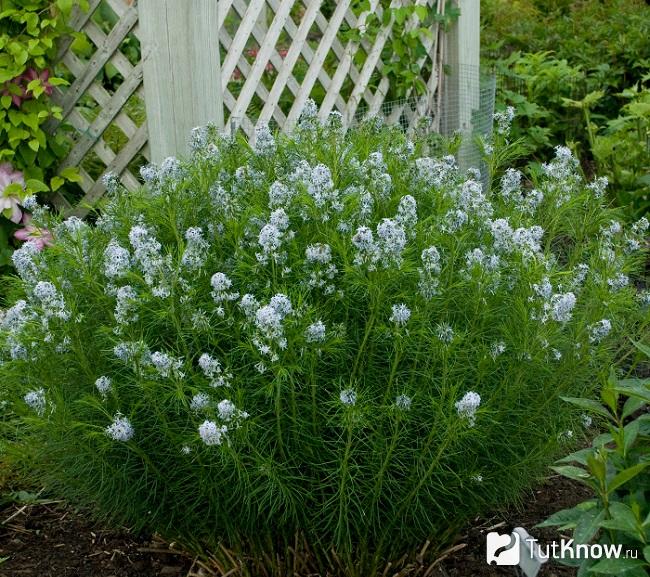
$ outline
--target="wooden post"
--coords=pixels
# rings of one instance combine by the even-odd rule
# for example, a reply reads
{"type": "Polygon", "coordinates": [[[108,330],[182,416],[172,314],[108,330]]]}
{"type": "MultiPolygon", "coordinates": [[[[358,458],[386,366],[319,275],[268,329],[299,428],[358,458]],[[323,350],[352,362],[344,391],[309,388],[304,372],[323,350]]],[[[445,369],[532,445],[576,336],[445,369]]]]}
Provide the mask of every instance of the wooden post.
{"type": "Polygon", "coordinates": [[[217,9],[219,0],[139,0],[138,5],[142,42],[144,88],[147,120],[152,161],[159,162],[168,156],[186,154],[191,129],[211,122],[223,127],[223,97],[221,87],[219,34],[217,9]]]}
{"type": "Polygon", "coordinates": [[[449,67],[450,74],[444,77],[444,92],[443,131],[449,135],[459,130],[463,136],[463,143],[458,155],[458,161],[461,168],[468,168],[468,161],[473,156],[472,151],[474,146],[471,140],[472,132],[472,111],[479,109],[480,85],[479,71],[480,61],[480,0],[454,0],[460,11],[460,16],[446,36],[444,63],[449,67]]]}

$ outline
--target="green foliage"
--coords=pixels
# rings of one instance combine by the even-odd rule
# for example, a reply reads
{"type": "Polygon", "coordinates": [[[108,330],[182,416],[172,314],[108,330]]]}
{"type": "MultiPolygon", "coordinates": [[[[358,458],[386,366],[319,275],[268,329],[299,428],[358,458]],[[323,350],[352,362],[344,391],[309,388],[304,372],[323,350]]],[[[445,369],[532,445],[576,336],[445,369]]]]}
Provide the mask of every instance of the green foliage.
{"type": "Polygon", "coordinates": [[[565,60],[559,60],[547,52],[523,54],[516,52],[504,59],[496,61],[495,68],[501,84],[498,95],[501,104],[509,104],[515,107],[518,121],[513,128],[513,137],[524,138],[531,157],[536,160],[545,157],[554,146],[560,142],[578,140],[581,135],[582,122],[579,113],[564,106],[565,99],[575,96],[576,86],[581,86],[585,76],[579,67],[573,67],[565,60]]]}
{"type": "MultiPolygon", "coordinates": [[[[642,214],[650,211],[650,89],[635,85],[620,94],[627,102],[622,108],[618,117],[610,120],[603,126],[596,125],[595,130],[590,128],[591,149],[598,168],[610,177],[612,184],[612,189],[617,196],[618,205],[631,205],[642,214]]],[[[591,127],[588,108],[585,108],[585,122],[591,127]]]]}
{"type": "MultiPolygon", "coordinates": [[[[601,392],[601,403],[585,398],[564,398],[570,403],[593,415],[607,427],[608,432],[598,436],[589,448],[571,454],[561,460],[554,470],[562,475],[587,485],[597,497],[572,508],[557,513],[538,526],[557,526],[562,530],[572,530],[576,545],[592,543],[622,545],[623,550],[637,550],[638,558],[601,559],[584,559],[579,564],[578,576],[603,575],[634,577],[645,577],[650,567],[650,501],[647,496],[650,485],[650,415],[647,410],[650,403],[650,379],[632,378],[619,379],[613,369],[601,392]]],[[[650,347],[641,343],[636,343],[638,350],[650,361],[650,347]]]]}
{"type": "Polygon", "coordinates": [[[620,206],[629,206],[632,213],[643,214],[648,208],[648,141],[643,118],[627,109],[631,91],[643,92],[647,87],[650,64],[646,41],[650,34],[650,6],[640,0],[614,0],[610,2],[569,2],[533,0],[518,0],[514,3],[501,0],[482,2],[482,44],[484,64],[495,68],[502,82],[498,97],[502,104],[513,104],[522,120],[517,135],[526,138],[533,162],[545,156],[553,146],[568,141],[579,155],[587,173],[596,172],[609,178],[611,195],[620,206]],[[601,139],[595,148],[594,133],[600,130],[601,139]],[[589,118],[585,123],[583,115],[585,103],[588,107],[589,118]],[[619,117],[636,116],[623,122],[619,117]],[[585,102],[596,94],[598,98],[585,102]]]}
{"type": "Polygon", "coordinates": [[[579,66],[590,73],[599,73],[604,81],[619,91],[637,81],[642,76],[648,60],[647,39],[650,35],[650,8],[644,0],[609,0],[605,2],[595,2],[590,0],[566,1],[532,0],[483,0],[481,4],[482,38],[482,48],[485,58],[492,58],[506,56],[516,51],[527,52],[552,51],[559,60],[566,59],[572,66],[579,66]]]}
{"type": "Polygon", "coordinates": [[[64,135],[47,136],[42,127],[47,121],[61,119],[61,108],[53,105],[47,96],[54,86],[66,83],[63,79],[51,75],[52,62],[56,52],[56,42],[67,30],[65,20],[75,3],[87,7],[87,1],[59,0],[55,2],[42,0],[27,3],[10,1],[3,2],[0,14],[0,48],[4,50],[0,56],[0,82],[3,94],[0,98],[0,162],[9,161],[16,168],[23,172],[27,183],[26,194],[59,189],[62,183],[50,173],[65,150],[64,135]]]}
{"type": "Polygon", "coordinates": [[[424,141],[409,142],[401,132],[369,122],[345,133],[334,115],[326,126],[319,125],[312,102],[291,139],[259,130],[252,150],[244,141],[216,137],[213,130],[196,130],[192,158],[143,169],[147,188],[127,194],[108,181],[112,196],[94,227],[77,220],[36,215],[54,234],[56,245],[37,254],[26,245],[15,258],[23,280],[21,299],[6,313],[0,332],[0,396],[19,423],[15,448],[29,457],[30,473],[74,501],[92,507],[102,517],[159,532],[200,551],[203,546],[217,554],[221,542],[255,558],[293,544],[297,533],[304,535],[319,556],[333,550],[344,566],[370,576],[384,559],[398,559],[430,538],[437,550],[468,518],[513,498],[545,469],[578,417],[559,397],[591,395],[600,366],[609,366],[639,308],[636,290],[627,281],[642,257],[635,244],[645,231],[643,223],[625,230],[575,171],[575,161],[564,148],[535,181],[536,196],[523,189],[514,171],[506,171],[502,188],[485,194],[475,172],[461,174],[452,158],[428,159],[424,141]]]}
{"type": "Polygon", "coordinates": [[[383,48],[381,60],[382,64],[381,71],[390,81],[390,91],[387,100],[403,98],[413,91],[418,95],[427,90],[424,78],[433,72],[427,58],[430,51],[425,43],[432,40],[433,31],[439,25],[446,31],[461,13],[451,0],[446,3],[445,10],[439,13],[436,8],[406,1],[395,7],[390,0],[382,0],[379,4],[382,9],[381,17],[376,11],[370,11],[371,5],[369,0],[358,0],[352,4],[352,10],[359,16],[366,13],[363,26],[347,30],[341,33],[341,38],[358,42],[366,40],[373,44],[377,41],[377,37],[385,27],[392,23],[391,35],[383,48]]]}
{"type": "MultiPolygon", "coordinates": [[[[68,30],[65,23],[75,5],[87,9],[87,0],[35,0],[28,2],[5,0],[0,5],[0,164],[7,163],[22,175],[24,186],[15,185],[18,190],[11,191],[2,186],[0,197],[14,196],[20,201],[33,194],[56,191],[68,181],[78,182],[80,176],[73,168],[57,175],[58,162],[66,153],[68,141],[65,132],[60,130],[48,135],[44,129],[46,123],[61,120],[61,108],[53,104],[50,97],[53,87],[67,83],[64,79],[54,76],[52,68],[57,49],[57,42],[68,30]]],[[[0,214],[0,274],[6,269],[12,250],[12,243],[8,241],[16,227],[0,214]]]]}

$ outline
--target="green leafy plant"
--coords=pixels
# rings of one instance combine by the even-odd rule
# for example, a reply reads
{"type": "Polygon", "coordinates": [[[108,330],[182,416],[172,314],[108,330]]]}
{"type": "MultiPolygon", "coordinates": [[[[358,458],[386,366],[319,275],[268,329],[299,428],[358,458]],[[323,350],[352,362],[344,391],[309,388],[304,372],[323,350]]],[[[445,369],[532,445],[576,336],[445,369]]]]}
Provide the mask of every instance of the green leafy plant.
{"type": "Polygon", "coordinates": [[[44,129],[46,123],[61,119],[61,108],[52,103],[50,96],[54,87],[67,82],[56,76],[53,69],[58,40],[69,31],[66,25],[66,20],[74,6],[87,7],[87,0],[33,0],[29,2],[3,0],[0,4],[0,172],[0,272],[7,270],[13,247],[11,238],[19,223],[22,212],[19,208],[26,198],[34,194],[56,191],[67,182],[78,182],[80,177],[73,167],[58,172],[58,163],[67,150],[68,138],[63,130],[47,135],[44,129]]]}
{"type": "Polygon", "coordinates": [[[514,3],[501,0],[490,0],[482,4],[482,35],[483,65],[495,69],[500,82],[497,98],[502,105],[510,104],[516,107],[520,119],[518,136],[524,137],[531,151],[529,162],[537,162],[559,143],[568,142],[578,155],[587,174],[596,172],[610,179],[610,194],[619,206],[628,207],[631,213],[644,214],[648,205],[647,161],[648,142],[642,116],[628,108],[634,87],[641,93],[647,85],[650,66],[647,51],[647,39],[650,32],[650,6],[640,0],[614,0],[610,2],[574,2],[535,0],[518,0],[514,3]],[[590,117],[584,122],[585,112],[590,117]]]}
{"type": "Polygon", "coordinates": [[[385,27],[392,25],[391,34],[382,52],[381,71],[390,81],[390,92],[387,100],[402,98],[413,92],[420,94],[426,90],[425,77],[434,72],[426,58],[431,50],[426,45],[432,41],[434,31],[439,24],[446,31],[458,18],[460,12],[453,2],[448,1],[442,11],[438,13],[437,8],[411,2],[402,2],[398,7],[388,0],[382,0],[379,4],[383,10],[379,13],[371,8],[370,0],[358,0],[352,4],[352,9],[358,16],[365,15],[363,26],[348,29],[341,33],[342,38],[359,42],[366,40],[374,44],[378,36],[385,27]]]}
{"type": "MultiPolygon", "coordinates": [[[[639,214],[646,214],[650,209],[650,89],[636,85],[625,90],[619,95],[628,102],[622,107],[619,117],[607,121],[605,127],[599,127],[599,131],[591,136],[592,142],[591,149],[599,171],[610,178],[613,193],[617,195],[617,201],[622,206],[628,205],[639,214]]],[[[650,75],[645,80],[650,80],[650,75]]]]}
{"type": "Polygon", "coordinates": [[[600,183],[586,183],[576,171],[576,159],[563,147],[535,179],[535,192],[523,188],[523,175],[510,168],[490,194],[484,190],[477,171],[460,172],[453,157],[429,158],[425,139],[412,140],[374,119],[346,132],[335,114],[323,125],[311,101],[291,138],[259,127],[254,144],[219,136],[213,128],[194,131],[192,157],[143,168],[146,188],[126,194],[112,177],[106,183],[111,196],[94,226],[36,211],[35,221],[53,231],[54,247],[39,253],[28,243],[15,254],[21,283],[0,328],[0,396],[19,423],[12,450],[27,455],[30,474],[72,501],[90,506],[100,517],[159,532],[203,554],[210,550],[228,570],[261,574],[260,566],[295,548],[296,534],[304,538],[318,559],[317,572],[375,575],[390,560],[411,559],[428,538],[435,553],[472,516],[516,497],[550,464],[576,417],[559,395],[589,396],[600,371],[619,352],[618,338],[648,303],[633,286],[647,220],[625,228],[603,204],[600,183]],[[239,561],[229,560],[220,545],[232,547],[239,561]]]}
{"type": "Polygon", "coordinates": [[[581,89],[585,76],[581,68],[572,66],[565,60],[559,60],[549,52],[530,53],[524,54],[516,52],[508,57],[495,63],[495,71],[499,78],[500,86],[498,98],[503,105],[508,104],[515,107],[518,121],[513,128],[514,137],[525,138],[529,149],[529,157],[539,159],[547,155],[552,148],[560,142],[579,140],[581,136],[582,125],[580,113],[564,106],[567,99],[575,95],[577,89],[581,89]]]}
{"type": "MultiPolygon", "coordinates": [[[[650,502],[648,491],[650,484],[650,415],[647,410],[650,403],[650,378],[618,378],[613,369],[601,391],[601,402],[586,398],[565,398],[564,400],[585,410],[589,420],[593,417],[604,424],[608,431],[596,437],[591,446],[571,454],[561,460],[554,470],[566,477],[584,484],[594,491],[596,498],[584,502],[573,508],[558,512],[542,523],[539,527],[558,526],[563,530],[572,529],[575,545],[594,542],[604,545],[620,545],[623,552],[618,558],[559,560],[579,567],[578,576],[605,575],[620,577],[645,577],[650,567],[650,502]],[[637,553],[626,554],[629,550],[637,553]]],[[[650,346],[635,342],[636,347],[650,361],[650,346]]]]}
{"type": "Polygon", "coordinates": [[[46,136],[43,125],[52,119],[60,119],[61,108],[53,105],[49,97],[54,86],[64,84],[65,80],[52,75],[52,65],[56,52],[56,41],[68,31],[65,20],[75,4],[87,8],[87,1],[59,0],[55,2],[42,0],[25,3],[4,0],[0,12],[0,46],[3,50],[0,60],[0,83],[2,94],[0,98],[0,162],[11,162],[14,168],[24,173],[26,195],[58,189],[73,175],[74,171],[61,175],[48,175],[66,149],[64,134],[46,136]]]}

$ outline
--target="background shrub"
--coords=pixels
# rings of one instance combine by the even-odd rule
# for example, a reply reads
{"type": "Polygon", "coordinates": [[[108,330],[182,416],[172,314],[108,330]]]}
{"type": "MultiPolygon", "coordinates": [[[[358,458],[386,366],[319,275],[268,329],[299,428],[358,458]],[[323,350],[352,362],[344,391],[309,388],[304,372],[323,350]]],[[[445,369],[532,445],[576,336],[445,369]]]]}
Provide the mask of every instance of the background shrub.
{"type": "Polygon", "coordinates": [[[500,86],[497,96],[501,103],[514,105],[522,121],[515,130],[517,136],[523,138],[529,150],[527,161],[543,161],[554,146],[568,142],[579,157],[587,174],[597,173],[611,180],[610,192],[616,203],[638,216],[647,212],[650,201],[650,138],[647,109],[637,105],[632,113],[629,108],[631,93],[647,93],[650,68],[646,41],[650,34],[650,6],[642,0],[615,0],[607,2],[549,0],[518,0],[514,3],[501,0],[487,0],[481,3],[483,66],[496,68],[500,86]],[[604,146],[593,143],[597,136],[609,141],[604,146]],[[634,125],[620,130],[621,124],[634,125]]]}
{"type": "MultiPolygon", "coordinates": [[[[429,537],[441,546],[469,517],[514,497],[546,467],[579,419],[559,396],[589,396],[600,370],[616,354],[616,335],[630,327],[640,300],[631,282],[647,220],[625,229],[602,204],[602,182],[584,183],[569,150],[561,147],[530,190],[523,190],[521,173],[508,169],[491,194],[484,191],[477,170],[460,173],[452,157],[429,159],[424,144],[372,122],[343,135],[335,115],[326,126],[319,126],[310,107],[292,140],[260,128],[253,149],[242,141],[218,138],[210,128],[194,131],[192,158],[143,168],[146,188],[127,195],[109,178],[112,199],[93,227],[73,218],[58,223],[42,209],[35,215],[54,232],[55,246],[39,254],[29,244],[15,253],[21,296],[3,318],[1,393],[20,420],[18,430],[32,470],[70,499],[94,507],[100,516],[182,540],[187,546],[216,549],[221,541],[259,554],[292,542],[297,531],[320,551],[335,549],[343,563],[369,575],[380,559],[400,556],[429,537]]],[[[494,155],[508,132],[507,118],[501,118],[494,155]]]]}

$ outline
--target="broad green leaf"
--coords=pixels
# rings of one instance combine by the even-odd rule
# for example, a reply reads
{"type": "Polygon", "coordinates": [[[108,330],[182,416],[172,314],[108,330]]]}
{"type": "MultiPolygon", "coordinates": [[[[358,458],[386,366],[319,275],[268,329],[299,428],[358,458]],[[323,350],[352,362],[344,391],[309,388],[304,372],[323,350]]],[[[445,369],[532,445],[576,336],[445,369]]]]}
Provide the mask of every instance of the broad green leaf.
{"type": "Polygon", "coordinates": [[[645,401],[641,399],[634,397],[629,397],[625,403],[623,408],[622,417],[624,419],[628,417],[632,414],[640,409],[645,405],[645,401]]]}
{"type": "Polygon", "coordinates": [[[592,539],[600,527],[600,524],[604,518],[606,513],[604,510],[592,509],[591,510],[584,512],[577,522],[573,536],[577,544],[578,543],[589,543],[592,539]]]}
{"type": "Polygon", "coordinates": [[[7,197],[13,196],[22,197],[23,193],[23,188],[20,183],[14,182],[5,186],[3,192],[4,196],[7,197]]]}
{"type": "Polygon", "coordinates": [[[624,386],[622,387],[631,386],[650,386],[650,378],[629,378],[627,379],[622,379],[618,381],[618,386],[624,386]]]}
{"type": "Polygon", "coordinates": [[[650,546],[646,546],[643,550],[644,557],[647,562],[650,563],[650,546]]]}
{"type": "Polygon", "coordinates": [[[75,167],[68,167],[60,171],[60,176],[71,182],[81,182],[82,178],[78,171],[75,167]]]}
{"type": "Polygon", "coordinates": [[[639,432],[640,422],[641,421],[635,420],[624,427],[624,449],[626,454],[633,445],[637,438],[639,432]]]}
{"type": "Polygon", "coordinates": [[[553,466],[551,468],[560,474],[566,477],[573,479],[582,481],[586,480],[590,478],[590,474],[588,472],[581,468],[573,466],[553,466]]]}
{"type": "Polygon", "coordinates": [[[27,83],[27,90],[32,91],[42,86],[42,82],[39,77],[27,83]]]}
{"type": "Polygon", "coordinates": [[[578,571],[576,577],[590,577],[590,568],[594,565],[595,561],[590,559],[580,560],[578,571]]]}
{"type": "Polygon", "coordinates": [[[50,186],[52,191],[55,191],[59,189],[65,182],[65,180],[59,176],[54,176],[50,181],[50,186]]]}
{"type": "Polygon", "coordinates": [[[57,3],[56,1],[57,6],[61,11],[66,18],[70,15],[73,5],[73,0],[57,0],[57,3]]]}
{"type": "Polygon", "coordinates": [[[65,85],[66,86],[70,84],[68,81],[62,78],[54,77],[52,77],[48,79],[49,84],[53,86],[65,85]]]}
{"type": "Polygon", "coordinates": [[[544,521],[534,526],[538,528],[557,526],[560,526],[566,528],[573,528],[579,519],[584,513],[579,508],[573,508],[569,509],[565,509],[557,512],[544,521]]]}
{"type": "Polygon", "coordinates": [[[588,455],[587,460],[587,466],[589,470],[594,476],[598,480],[601,482],[605,481],[607,472],[606,467],[606,463],[602,456],[598,453],[588,455]]]}
{"type": "Polygon", "coordinates": [[[570,454],[557,461],[559,463],[567,463],[576,462],[582,465],[587,466],[587,456],[593,454],[594,450],[591,448],[585,448],[570,454]]]}
{"type": "Polygon", "coordinates": [[[603,520],[600,524],[601,528],[611,529],[628,533],[632,535],[636,538],[643,537],[638,521],[630,507],[623,503],[619,502],[614,502],[610,504],[609,511],[612,518],[603,520]]]}
{"type": "Polygon", "coordinates": [[[26,186],[28,190],[35,193],[40,192],[47,192],[50,190],[46,184],[39,180],[35,179],[28,179],[26,182],[26,186]]]}
{"type": "Polygon", "coordinates": [[[570,403],[586,410],[600,415],[610,419],[612,418],[610,412],[602,405],[596,401],[589,399],[570,397],[561,397],[563,401],[570,403]]]}
{"type": "Polygon", "coordinates": [[[414,7],[414,11],[418,17],[420,21],[424,21],[426,19],[428,12],[428,10],[426,6],[418,5],[414,7]]]}
{"type": "Polygon", "coordinates": [[[634,397],[642,400],[647,403],[650,403],[650,387],[642,382],[638,384],[620,384],[614,388],[617,392],[625,395],[630,397],[634,397]]]}
{"type": "Polygon", "coordinates": [[[626,577],[631,572],[644,567],[645,563],[641,560],[622,557],[620,558],[602,559],[591,568],[592,573],[614,576],[617,577],[626,577]]]}
{"type": "Polygon", "coordinates": [[[23,123],[33,130],[33,131],[37,131],[39,128],[39,120],[37,115],[33,114],[26,114],[23,118],[23,123]]]}
{"type": "Polygon", "coordinates": [[[592,447],[602,447],[607,444],[612,442],[614,437],[609,433],[603,433],[594,438],[592,442],[592,447]]]}
{"type": "Polygon", "coordinates": [[[627,482],[643,471],[650,463],[650,462],[646,462],[637,464],[624,470],[619,473],[612,479],[607,488],[609,493],[614,491],[627,482]]]}

